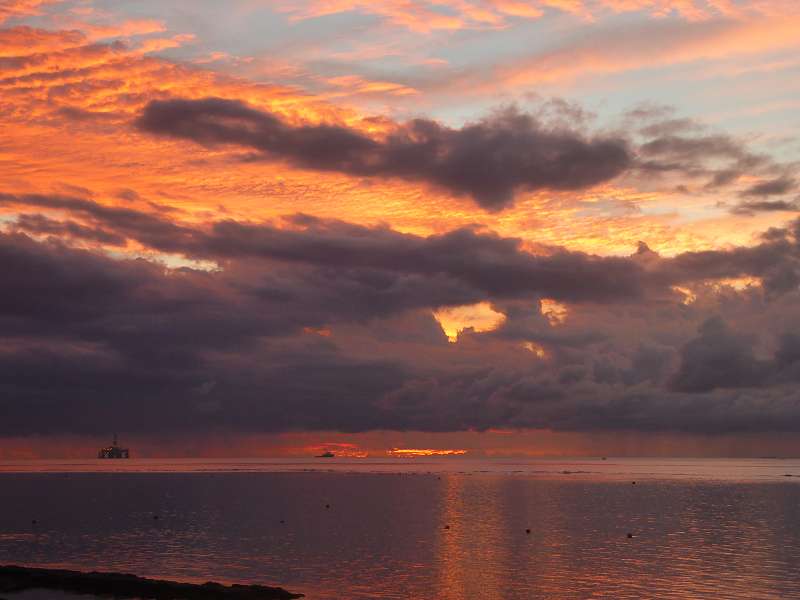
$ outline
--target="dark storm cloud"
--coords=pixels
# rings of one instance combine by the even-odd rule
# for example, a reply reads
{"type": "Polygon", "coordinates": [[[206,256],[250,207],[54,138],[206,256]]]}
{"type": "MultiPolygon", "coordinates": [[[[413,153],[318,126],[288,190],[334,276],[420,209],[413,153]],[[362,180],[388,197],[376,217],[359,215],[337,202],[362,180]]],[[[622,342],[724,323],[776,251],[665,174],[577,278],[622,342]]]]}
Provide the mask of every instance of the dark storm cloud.
{"type": "Polygon", "coordinates": [[[680,350],[681,364],[670,383],[674,390],[693,393],[706,392],[719,388],[746,388],[763,386],[767,387],[780,383],[800,381],[800,336],[796,333],[783,333],[777,338],[778,346],[771,358],[756,358],[755,349],[758,339],[756,335],[736,332],[731,326],[719,317],[712,317],[700,325],[697,336],[686,343],[680,350]]]}
{"type": "Polygon", "coordinates": [[[0,202],[62,209],[86,216],[99,226],[163,252],[179,253],[191,258],[226,260],[258,259],[312,265],[324,273],[326,269],[338,269],[343,282],[350,277],[390,293],[407,287],[409,296],[413,296],[412,285],[421,285],[433,295],[417,294],[421,302],[431,306],[468,303],[488,297],[497,298],[525,296],[536,293],[557,299],[573,301],[630,301],[645,296],[648,281],[639,265],[624,258],[600,257],[575,252],[559,251],[547,256],[535,256],[523,250],[521,240],[468,228],[426,237],[402,234],[388,228],[359,226],[340,221],[319,219],[305,215],[296,215],[289,219],[290,228],[222,220],[204,228],[192,228],[176,225],[161,216],[125,208],[112,208],[79,198],[0,194],[0,202]]]}
{"type": "MultiPolygon", "coordinates": [[[[767,291],[781,293],[791,289],[800,276],[800,248],[793,228],[772,231],[772,238],[752,247],[684,253],[671,258],[661,258],[643,244],[632,258],[602,257],[558,249],[547,255],[534,255],[524,250],[520,240],[469,227],[426,237],[404,234],[385,227],[368,227],[330,219],[322,219],[300,214],[288,217],[282,225],[218,221],[199,228],[178,225],[159,214],[102,205],[89,200],[64,196],[14,195],[0,193],[0,203],[61,209],[89,219],[99,232],[75,229],[76,237],[107,234],[125,237],[158,251],[181,254],[187,258],[237,262],[259,260],[285,264],[299,263],[315,268],[315,278],[332,272],[362,291],[367,288],[387,291],[387,298],[401,298],[393,293],[407,288],[408,299],[397,306],[413,305],[411,285],[422,285],[432,296],[419,295],[419,305],[437,306],[489,299],[498,300],[539,296],[573,302],[626,302],[673,297],[669,287],[699,281],[748,276],[763,278],[767,291]]],[[[59,226],[54,223],[45,222],[50,229],[59,226]]]]}
{"type": "Polygon", "coordinates": [[[800,409],[792,392],[800,378],[800,327],[797,224],[767,232],[757,246],[661,257],[642,244],[631,257],[603,258],[560,250],[543,256],[527,253],[521,241],[470,228],[424,237],[297,214],[279,224],[225,221],[190,227],[168,222],[163,214],[108,207],[80,197],[2,195],[0,201],[10,207],[40,207],[48,216],[23,214],[0,235],[0,260],[5,267],[0,292],[0,434],[47,432],[164,431],[332,429],[351,431],[386,429],[458,430],[497,427],[541,427],[570,430],[639,428],[705,431],[800,429],[800,409]],[[53,240],[51,233],[89,243],[104,235],[133,240],[151,249],[219,262],[216,270],[169,269],[148,260],[115,260],[98,251],[79,250],[53,240]],[[488,301],[507,318],[496,331],[466,333],[458,344],[450,345],[442,334],[431,336],[431,308],[488,301]],[[714,292],[703,281],[746,275],[765,278],[764,290],[714,292]],[[571,309],[565,323],[555,326],[537,309],[540,297],[562,299],[571,309]],[[692,285],[699,299],[686,307],[669,289],[674,285],[692,285]],[[545,348],[545,360],[523,347],[530,341],[545,348]],[[14,228],[45,236],[44,242],[13,232],[14,228]],[[726,320],[704,323],[711,311],[720,311],[726,320]],[[332,328],[330,338],[314,332],[332,328]]]}
{"type": "Polygon", "coordinates": [[[689,392],[705,392],[722,387],[753,387],[762,384],[769,373],[768,363],[756,360],[753,353],[753,339],[730,331],[724,322],[718,318],[713,318],[704,323],[700,328],[698,337],[687,343],[681,351],[681,365],[673,380],[672,385],[675,390],[689,392]]]}
{"type": "Polygon", "coordinates": [[[430,183],[460,195],[469,195],[486,210],[499,210],[512,204],[516,191],[541,189],[564,190],[582,189],[611,179],[627,169],[632,161],[626,142],[617,138],[588,138],[566,127],[548,128],[528,114],[507,110],[456,130],[429,119],[416,119],[396,127],[383,139],[374,139],[346,126],[330,125],[291,125],[275,115],[253,109],[238,101],[209,98],[201,100],[181,100],[151,101],[137,121],[138,128],[150,133],[192,140],[205,145],[232,144],[256,150],[266,158],[288,161],[301,168],[337,172],[366,177],[394,177],[430,183]]]}
{"type": "Polygon", "coordinates": [[[782,334],[779,338],[779,345],[774,357],[775,377],[779,382],[800,382],[800,333],[789,332],[782,334]]]}
{"type": "Polygon", "coordinates": [[[577,331],[554,329],[541,311],[531,310],[531,302],[523,300],[519,301],[494,301],[494,309],[505,315],[505,320],[495,330],[483,335],[504,340],[521,341],[529,341],[547,345],[551,349],[555,349],[575,347],[583,347],[603,342],[609,338],[606,334],[588,328],[577,331]]]}
{"type": "Polygon", "coordinates": [[[0,353],[0,409],[5,417],[0,422],[0,436],[40,433],[76,433],[105,434],[112,430],[166,434],[177,432],[202,433],[211,430],[281,432],[297,429],[359,431],[392,426],[393,417],[380,409],[375,400],[403,383],[405,375],[403,366],[382,361],[350,358],[309,348],[303,353],[288,357],[284,353],[264,351],[257,354],[263,364],[207,359],[198,364],[141,365],[118,359],[103,351],[62,350],[51,346],[46,348],[20,349],[12,355],[0,353]]]}
{"type": "MultiPolygon", "coordinates": [[[[515,193],[526,190],[580,190],[627,173],[641,177],[683,177],[682,188],[688,192],[687,182],[699,182],[698,190],[712,191],[736,185],[744,176],[764,178],[763,182],[735,192],[743,198],[761,198],[788,193],[797,187],[792,166],[780,164],[767,154],[754,152],[746,141],[723,133],[711,132],[701,124],[686,118],[674,118],[660,111],[629,112],[620,132],[610,135],[588,137],[581,132],[589,118],[584,111],[563,101],[551,101],[532,114],[508,108],[456,130],[430,119],[417,119],[401,124],[388,123],[390,131],[382,137],[370,137],[353,128],[337,125],[293,125],[274,114],[254,109],[235,100],[211,98],[199,100],[153,100],[135,122],[139,129],[154,134],[190,140],[207,145],[233,145],[253,150],[245,160],[283,160],[301,168],[339,172],[360,177],[392,177],[432,184],[456,194],[470,196],[485,209],[496,212],[513,204],[515,193]]],[[[778,205],[749,201],[731,210],[745,214],[763,210],[779,210],[778,205]]]]}
{"type": "Polygon", "coordinates": [[[654,278],[674,284],[750,276],[761,278],[765,291],[770,294],[780,294],[796,290],[800,280],[800,246],[792,228],[772,232],[772,238],[752,247],[740,247],[729,250],[687,252],[670,259],[659,260],[650,272],[654,278]]]}
{"type": "Polygon", "coordinates": [[[189,251],[228,258],[259,257],[283,261],[300,262],[326,267],[375,269],[428,276],[445,276],[468,286],[486,297],[497,300],[538,295],[571,302],[623,302],[669,297],[670,286],[701,281],[748,276],[763,278],[765,287],[769,292],[780,293],[790,290],[800,276],[800,249],[793,229],[786,229],[783,237],[753,246],[715,251],[689,252],[670,258],[662,258],[646,249],[629,258],[602,257],[560,250],[546,256],[533,255],[523,250],[520,239],[502,237],[470,228],[458,229],[444,234],[425,237],[403,234],[384,228],[372,228],[299,215],[292,219],[299,229],[288,229],[227,221],[214,224],[207,236],[193,242],[189,251]]]}
{"type": "Polygon", "coordinates": [[[485,296],[502,298],[540,293],[554,298],[575,301],[593,301],[630,300],[643,296],[645,280],[639,266],[625,259],[597,257],[580,253],[561,251],[548,256],[536,256],[522,250],[520,239],[502,237],[468,228],[458,229],[445,234],[426,237],[401,234],[388,229],[356,226],[341,222],[300,216],[296,218],[305,226],[300,231],[227,222],[216,223],[206,243],[212,252],[221,256],[258,256],[285,261],[294,261],[329,267],[376,269],[400,273],[411,273],[433,278],[442,276],[464,283],[485,296]]]}
{"type": "Polygon", "coordinates": [[[379,393],[398,380],[399,366],[350,359],[318,344],[309,349],[302,343],[274,348],[264,340],[281,340],[308,327],[319,327],[353,311],[347,294],[362,295],[352,281],[344,281],[338,293],[312,286],[338,284],[335,278],[317,282],[309,273],[291,278],[290,272],[276,273],[271,297],[258,294],[251,277],[241,279],[218,272],[170,271],[144,260],[117,260],[51,242],[39,243],[21,234],[0,234],[0,257],[6,274],[0,281],[0,409],[0,434],[65,431],[97,433],[113,425],[132,430],[204,429],[216,425],[245,429],[249,418],[259,418],[257,428],[268,431],[304,425],[298,412],[312,404],[305,426],[339,426],[349,415],[357,423],[358,411],[342,412],[344,404],[364,402],[364,395],[379,393]],[[211,379],[222,396],[232,395],[221,414],[208,414],[206,401],[196,391],[211,379]]]}
{"type": "Polygon", "coordinates": [[[590,383],[579,381],[571,385],[553,378],[544,378],[499,368],[438,377],[413,379],[384,397],[382,408],[404,429],[428,431],[487,430],[502,422],[505,427],[547,429],[562,431],[606,431],[610,430],[669,431],[704,433],[788,431],[800,431],[800,410],[795,391],[786,385],[762,390],[756,388],[715,390],[703,394],[669,391],[653,386],[622,386],[617,383],[590,383]]]}
{"type": "MultiPolygon", "coordinates": [[[[263,314],[257,318],[255,308],[222,277],[214,273],[188,270],[167,271],[163,266],[144,260],[114,260],[101,254],[71,248],[55,242],[39,243],[22,234],[0,234],[0,257],[5,267],[0,305],[5,334],[33,336],[76,337],[87,342],[114,343],[117,349],[133,351],[143,357],[147,357],[147,344],[164,340],[172,348],[213,343],[218,348],[241,343],[243,338],[291,331],[294,326],[285,314],[280,320],[263,314]],[[143,346],[138,348],[128,342],[135,338],[141,339],[143,346]],[[239,305],[242,310],[237,313],[230,312],[230,305],[239,305]],[[196,328],[196,321],[206,320],[206,327],[196,328]]],[[[160,347],[156,344],[151,351],[157,353],[160,347]]]]}
{"type": "Polygon", "coordinates": [[[171,240],[178,244],[181,237],[192,234],[190,231],[159,216],[133,209],[108,206],[84,198],[62,195],[22,194],[18,195],[0,192],[0,206],[27,206],[72,212],[115,231],[116,234],[141,241],[143,244],[158,247],[171,240]]]}

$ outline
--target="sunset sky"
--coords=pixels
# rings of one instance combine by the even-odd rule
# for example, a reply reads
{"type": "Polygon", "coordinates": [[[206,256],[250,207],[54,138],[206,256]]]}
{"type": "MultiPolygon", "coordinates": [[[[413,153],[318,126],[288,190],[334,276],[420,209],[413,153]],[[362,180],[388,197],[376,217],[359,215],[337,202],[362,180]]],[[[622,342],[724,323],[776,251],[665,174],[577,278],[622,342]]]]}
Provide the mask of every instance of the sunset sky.
{"type": "Polygon", "coordinates": [[[460,455],[800,455],[800,31],[800,2],[783,0],[0,0],[0,458],[90,455],[116,431],[137,456],[302,456],[328,449],[343,455],[402,456],[410,449],[456,451],[460,455]]]}

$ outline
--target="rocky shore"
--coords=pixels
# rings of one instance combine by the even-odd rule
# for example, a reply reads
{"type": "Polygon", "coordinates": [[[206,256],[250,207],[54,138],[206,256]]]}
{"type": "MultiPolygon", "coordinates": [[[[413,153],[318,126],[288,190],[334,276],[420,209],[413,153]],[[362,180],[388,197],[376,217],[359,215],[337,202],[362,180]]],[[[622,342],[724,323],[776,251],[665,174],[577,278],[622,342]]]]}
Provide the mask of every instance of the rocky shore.
{"type": "Polygon", "coordinates": [[[292,593],[282,588],[257,585],[234,585],[228,586],[212,582],[201,584],[183,583],[165,580],[149,579],[130,574],[115,573],[84,572],[56,569],[31,568],[16,566],[0,566],[0,594],[8,594],[29,589],[48,589],[120,599],[131,598],[166,600],[287,600],[304,597],[303,595],[292,593]]]}

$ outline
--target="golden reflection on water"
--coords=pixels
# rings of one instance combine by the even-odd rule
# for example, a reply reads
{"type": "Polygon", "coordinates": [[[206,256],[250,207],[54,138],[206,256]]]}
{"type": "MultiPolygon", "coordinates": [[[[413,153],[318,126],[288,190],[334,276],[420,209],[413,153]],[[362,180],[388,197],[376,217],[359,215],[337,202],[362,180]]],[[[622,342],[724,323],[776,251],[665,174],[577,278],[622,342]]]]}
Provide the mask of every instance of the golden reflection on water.
{"type": "Polygon", "coordinates": [[[503,574],[507,572],[511,557],[499,534],[504,530],[501,495],[496,488],[503,484],[497,479],[476,481],[471,477],[448,475],[443,477],[442,507],[439,532],[439,552],[437,557],[439,588],[442,600],[456,600],[479,596],[488,600],[502,600],[503,574]],[[477,512],[477,518],[472,517],[477,512]]]}
{"type": "MultiPolygon", "coordinates": [[[[800,487],[793,480],[763,484],[683,480],[606,480],[582,478],[570,471],[545,479],[487,472],[483,463],[469,472],[370,474],[303,473],[9,474],[0,477],[0,563],[55,564],[74,568],[129,571],[144,575],[197,581],[260,582],[306,593],[308,600],[526,600],[643,599],[747,599],[800,598],[800,487]]],[[[428,469],[433,463],[421,462],[416,469],[428,469]]]]}
{"type": "Polygon", "coordinates": [[[774,504],[775,498],[742,490],[738,499],[727,492],[717,497],[714,489],[675,488],[662,495],[657,487],[619,483],[611,495],[589,484],[536,486],[517,479],[450,474],[442,476],[437,537],[435,598],[443,600],[530,598],[569,600],[587,598],[739,598],[766,599],[783,597],[781,585],[770,586],[770,577],[778,583],[785,575],[786,556],[781,556],[782,543],[774,522],[764,521],[770,511],[755,510],[754,504],[774,504]]]}
{"type": "Polygon", "coordinates": [[[463,600],[467,598],[480,598],[488,600],[507,600],[510,587],[518,594],[521,586],[531,587],[530,592],[540,597],[556,599],[571,597],[564,594],[563,580],[558,577],[571,569],[560,546],[564,542],[552,535],[553,527],[560,530],[564,515],[558,511],[558,503],[542,501],[543,489],[528,486],[523,482],[502,478],[449,475],[442,478],[442,496],[437,561],[438,598],[445,600],[463,600]],[[519,512],[508,508],[520,506],[519,512]]]}

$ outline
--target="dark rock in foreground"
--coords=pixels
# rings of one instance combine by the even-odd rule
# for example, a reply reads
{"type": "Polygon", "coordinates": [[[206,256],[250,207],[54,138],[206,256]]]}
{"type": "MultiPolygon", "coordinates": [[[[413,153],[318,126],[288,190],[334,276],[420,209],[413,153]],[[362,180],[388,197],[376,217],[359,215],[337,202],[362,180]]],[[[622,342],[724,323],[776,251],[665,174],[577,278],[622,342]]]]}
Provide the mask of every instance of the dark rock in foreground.
{"type": "Polygon", "coordinates": [[[115,598],[142,598],[160,600],[286,600],[304,597],[303,595],[291,593],[281,588],[256,585],[237,585],[227,586],[212,582],[201,584],[194,584],[144,578],[129,574],[113,573],[85,572],[55,569],[30,568],[15,566],[0,566],[0,593],[10,593],[34,588],[43,589],[53,589],[80,594],[90,594],[115,598]]]}

